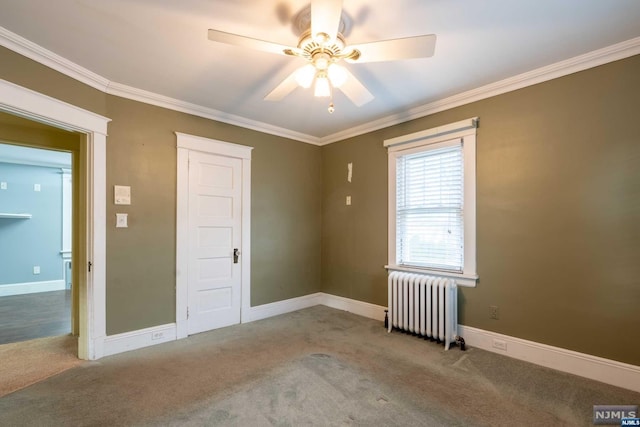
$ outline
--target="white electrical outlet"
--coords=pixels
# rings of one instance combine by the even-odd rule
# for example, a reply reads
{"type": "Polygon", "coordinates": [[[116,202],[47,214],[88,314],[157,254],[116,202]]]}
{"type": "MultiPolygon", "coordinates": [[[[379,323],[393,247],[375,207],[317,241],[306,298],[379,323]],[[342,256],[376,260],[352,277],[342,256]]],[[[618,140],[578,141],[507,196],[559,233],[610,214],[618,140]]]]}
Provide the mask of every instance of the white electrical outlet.
{"type": "Polygon", "coordinates": [[[33,274],[36,275],[40,274],[40,266],[33,266],[33,274]]]}
{"type": "Polygon", "coordinates": [[[0,190],[6,190],[7,188],[7,182],[0,182],[0,190]]]}
{"type": "Polygon", "coordinates": [[[153,332],[152,335],[152,340],[164,339],[164,333],[162,332],[153,332]]]}
{"type": "Polygon", "coordinates": [[[41,184],[34,184],[34,191],[36,192],[40,192],[41,190],[41,184]]]}
{"type": "Polygon", "coordinates": [[[492,344],[493,348],[499,349],[505,351],[507,350],[507,342],[503,340],[495,339],[494,337],[492,344]]]}
{"type": "Polygon", "coordinates": [[[351,205],[351,196],[346,196],[346,204],[347,206],[351,205]]]}

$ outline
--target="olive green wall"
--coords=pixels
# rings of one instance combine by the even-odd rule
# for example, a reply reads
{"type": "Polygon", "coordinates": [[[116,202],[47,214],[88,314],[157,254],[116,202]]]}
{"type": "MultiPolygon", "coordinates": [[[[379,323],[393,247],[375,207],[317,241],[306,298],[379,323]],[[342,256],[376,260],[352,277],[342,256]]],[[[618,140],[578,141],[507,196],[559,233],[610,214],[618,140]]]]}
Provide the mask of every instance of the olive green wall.
{"type": "Polygon", "coordinates": [[[252,256],[251,305],[259,305],[320,291],[321,209],[321,161],[320,148],[286,139],[116,97],[107,95],[4,48],[0,47],[0,78],[92,111],[110,118],[107,142],[107,257],[106,279],[107,309],[107,335],[175,322],[176,135],[175,131],[256,147],[252,154],[252,256]],[[116,207],[113,203],[113,185],[130,185],[132,190],[132,205],[116,207]],[[129,229],[115,229],[115,211],[129,213],[129,229]]]}
{"type": "Polygon", "coordinates": [[[640,56],[633,57],[320,148],[282,138],[107,95],[0,47],[0,77],[111,118],[107,143],[107,333],[113,334],[175,321],[175,178],[176,168],[175,131],[253,146],[252,183],[252,306],[321,291],[386,306],[387,214],[387,155],[382,140],[479,115],[477,159],[478,191],[478,288],[461,290],[460,323],[522,338],[640,365],[640,343],[630,338],[638,328],[637,303],[640,299],[640,191],[640,142],[634,123],[640,107],[640,56]],[[112,190],[114,184],[132,186],[132,206],[121,206],[116,210],[129,213],[130,228],[116,231],[112,190]],[[490,320],[488,305],[500,306],[500,320],[490,320]],[[354,162],[353,183],[346,182],[347,162],[354,162]],[[352,196],[353,206],[344,206],[346,195],[352,196]]]}
{"type": "Polygon", "coordinates": [[[176,208],[176,131],[255,147],[252,152],[251,289],[251,302],[253,306],[309,294],[320,291],[321,165],[320,148],[314,146],[108,95],[106,116],[111,118],[107,143],[107,324],[108,334],[175,322],[175,240],[176,208]],[[131,185],[131,206],[113,205],[113,185],[131,185]],[[115,229],[115,212],[129,213],[129,229],[115,229]]]}
{"type": "Polygon", "coordinates": [[[0,45],[0,78],[35,91],[80,107],[99,114],[104,115],[106,110],[106,97],[104,93],[55,71],[45,66],[18,54],[0,45]]]}
{"type": "Polygon", "coordinates": [[[387,156],[382,140],[476,116],[480,118],[477,141],[477,259],[480,281],[477,287],[461,289],[460,323],[517,337],[634,364],[640,366],[640,342],[635,337],[640,326],[638,307],[640,295],[640,133],[636,128],[640,108],[640,56],[636,56],[323,147],[323,228],[322,269],[323,291],[386,306],[387,218],[387,156]],[[499,306],[500,320],[489,319],[489,305],[499,306]],[[347,162],[353,162],[353,183],[346,182],[347,162]],[[345,195],[352,195],[353,206],[344,206],[345,195]]]}

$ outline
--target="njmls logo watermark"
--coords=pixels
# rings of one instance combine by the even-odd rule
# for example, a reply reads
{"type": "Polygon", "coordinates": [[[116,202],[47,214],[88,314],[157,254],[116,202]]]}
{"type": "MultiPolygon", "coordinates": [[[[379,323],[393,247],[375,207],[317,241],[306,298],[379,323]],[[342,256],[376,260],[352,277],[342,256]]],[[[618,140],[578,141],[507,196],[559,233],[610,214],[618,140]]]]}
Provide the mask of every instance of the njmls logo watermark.
{"type": "Polygon", "coordinates": [[[638,405],[593,405],[593,424],[598,425],[638,426],[640,426],[640,424],[634,424],[634,422],[638,420],[638,405]]]}

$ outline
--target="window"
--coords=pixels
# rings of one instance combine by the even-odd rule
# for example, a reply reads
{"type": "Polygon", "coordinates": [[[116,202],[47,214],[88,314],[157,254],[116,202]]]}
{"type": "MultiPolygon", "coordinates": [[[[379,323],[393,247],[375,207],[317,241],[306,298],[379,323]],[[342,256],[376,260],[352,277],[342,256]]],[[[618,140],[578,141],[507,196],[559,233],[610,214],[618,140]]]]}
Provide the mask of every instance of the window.
{"type": "Polygon", "coordinates": [[[404,265],[448,270],[463,272],[463,161],[461,140],[457,140],[453,145],[437,148],[428,147],[415,153],[398,156],[396,160],[396,261],[398,265],[404,265]]]}
{"type": "Polygon", "coordinates": [[[477,119],[470,119],[465,121],[384,141],[389,151],[389,264],[387,268],[393,270],[416,271],[455,278],[460,285],[474,286],[477,279],[475,255],[475,139],[477,119]]]}

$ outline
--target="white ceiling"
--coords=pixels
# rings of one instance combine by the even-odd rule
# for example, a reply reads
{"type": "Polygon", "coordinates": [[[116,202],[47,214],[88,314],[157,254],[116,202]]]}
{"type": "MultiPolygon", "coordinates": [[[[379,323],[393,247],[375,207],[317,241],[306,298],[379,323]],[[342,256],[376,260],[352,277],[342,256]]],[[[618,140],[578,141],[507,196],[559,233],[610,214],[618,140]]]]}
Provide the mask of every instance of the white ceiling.
{"type": "Polygon", "coordinates": [[[298,59],[215,43],[206,39],[209,28],[293,46],[298,42],[290,24],[292,17],[308,5],[309,0],[266,1],[252,0],[55,0],[0,0],[0,26],[93,72],[112,82],[204,107],[219,117],[227,116],[260,127],[289,130],[302,135],[300,139],[321,140],[390,116],[397,117],[406,111],[482,86],[640,36],[640,0],[371,0],[344,0],[343,12],[353,24],[345,35],[348,44],[434,33],[438,36],[434,58],[347,65],[375,96],[374,101],[357,108],[340,92],[334,96],[335,114],[327,113],[327,100],[313,97],[311,91],[299,88],[280,102],[263,101],[264,96],[300,64],[298,59]]]}

